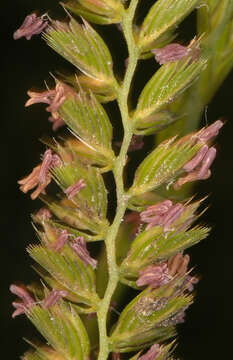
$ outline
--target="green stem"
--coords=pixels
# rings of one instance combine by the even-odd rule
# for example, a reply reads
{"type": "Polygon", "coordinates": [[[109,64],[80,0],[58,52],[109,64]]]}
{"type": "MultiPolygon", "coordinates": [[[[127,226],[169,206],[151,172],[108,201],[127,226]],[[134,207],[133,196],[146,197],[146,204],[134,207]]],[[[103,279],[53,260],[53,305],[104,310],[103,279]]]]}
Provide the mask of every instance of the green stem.
{"type": "Polygon", "coordinates": [[[127,152],[132,138],[133,132],[132,124],[130,120],[128,104],[128,98],[131,84],[138,60],[139,53],[136,47],[132,28],[135,11],[137,6],[138,0],[131,0],[130,6],[125,12],[122,19],[122,26],[129,52],[129,58],[127,70],[121,87],[120,87],[118,95],[118,103],[121,113],[124,130],[124,137],[120,153],[115,162],[113,170],[116,184],[117,198],[117,208],[114,220],[108,231],[105,242],[106,248],[109,275],[108,284],[103,298],[98,309],[97,314],[100,338],[99,341],[99,353],[98,360],[106,360],[111,350],[109,346],[109,339],[107,333],[107,318],[111,300],[119,281],[119,273],[116,261],[116,246],[115,242],[118,231],[128,203],[128,195],[125,194],[123,178],[124,169],[127,159],[127,152]]]}

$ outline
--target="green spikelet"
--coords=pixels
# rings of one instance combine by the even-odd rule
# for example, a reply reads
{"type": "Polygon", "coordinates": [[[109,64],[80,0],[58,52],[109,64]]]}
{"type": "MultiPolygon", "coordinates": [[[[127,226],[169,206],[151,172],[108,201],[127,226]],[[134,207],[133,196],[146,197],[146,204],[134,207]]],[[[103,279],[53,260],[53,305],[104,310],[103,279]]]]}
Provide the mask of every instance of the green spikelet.
{"type": "Polygon", "coordinates": [[[74,308],[70,305],[61,302],[49,310],[43,308],[39,306],[34,306],[28,314],[28,317],[53,348],[66,359],[78,359],[76,358],[85,359],[89,355],[90,349],[88,336],[80,318],[74,308]]]}
{"type": "Polygon", "coordinates": [[[71,0],[64,4],[64,6],[75,14],[79,15],[90,21],[94,23],[105,25],[115,23],[120,23],[121,17],[123,10],[123,6],[120,0],[71,0]]]}
{"type": "MultiPolygon", "coordinates": [[[[175,335],[174,323],[176,325],[176,319],[179,314],[191,304],[192,300],[192,296],[181,294],[177,294],[177,288],[178,284],[176,283],[173,287],[165,285],[158,290],[147,289],[140,293],[123,311],[111,336],[112,346],[114,351],[127,352],[131,350],[136,350],[155,342],[160,342],[175,335]]],[[[178,283],[183,280],[182,279],[177,280],[178,283]]]]}

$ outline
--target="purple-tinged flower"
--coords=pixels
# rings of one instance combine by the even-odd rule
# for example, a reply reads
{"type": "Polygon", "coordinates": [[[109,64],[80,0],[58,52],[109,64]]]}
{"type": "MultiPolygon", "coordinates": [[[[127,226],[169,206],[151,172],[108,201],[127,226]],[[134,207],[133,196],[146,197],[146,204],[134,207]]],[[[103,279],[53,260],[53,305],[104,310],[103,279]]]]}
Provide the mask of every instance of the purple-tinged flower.
{"type": "Polygon", "coordinates": [[[65,124],[65,123],[59,114],[59,109],[62,104],[63,104],[67,97],[67,95],[75,96],[76,92],[69,86],[63,83],[59,82],[58,82],[55,88],[56,89],[48,90],[41,92],[28,91],[28,94],[30,98],[26,103],[25,106],[27,107],[33,104],[40,103],[44,103],[50,105],[46,107],[46,111],[51,112],[51,117],[49,117],[49,121],[53,123],[53,129],[54,131],[65,124]]]}
{"type": "Polygon", "coordinates": [[[97,266],[97,261],[91,257],[87,249],[86,244],[85,238],[81,236],[76,238],[71,242],[69,244],[70,246],[74,251],[86,265],[88,264],[94,268],[94,270],[97,266]]]}
{"type": "Polygon", "coordinates": [[[32,200],[36,199],[40,194],[40,193],[45,194],[45,190],[48,185],[50,184],[51,180],[51,175],[49,171],[52,167],[57,166],[61,164],[61,161],[58,155],[54,154],[52,154],[51,150],[47,150],[44,155],[42,163],[33,169],[32,173],[17,182],[22,186],[20,186],[20,190],[25,193],[34,188],[37,187],[36,189],[31,195],[32,200]]]}
{"type": "Polygon", "coordinates": [[[57,117],[51,116],[48,118],[49,122],[51,122],[53,124],[52,127],[53,131],[57,131],[59,128],[64,126],[65,124],[65,123],[61,117],[59,116],[57,117]]]}
{"type": "Polygon", "coordinates": [[[130,152],[142,149],[143,145],[144,147],[143,136],[139,135],[133,135],[132,139],[130,143],[128,151],[130,151],[130,152]]]}
{"type": "Polygon", "coordinates": [[[164,201],[159,203],[148,207],[145,211],[141,213],[141,218],[142,218],[144,222],[150,222],[145,220],[150,220],[151,217],[159,215],[162,215],[167,212],[172,205],[173,205],[171,200],[166,200],[164,201]]]}
{"type": "Polygon", "coordinates": [[[168,266],[168,270],[169,274],[173,277],[177,274],[180,276],[182,276],[187,272],[188,266],[190,259],[189,255],[187,254],[183,256],[182,253],[177,253],[177,254],[173,256],[169,259],[167,264],[168,266]]]}
{"type": "Polygon", "coordinates": [[[49,184],[51,181],[51,177],[47,177],[47,182],[43,184],[40,184],[39,181],[39,177],[41,165],[39,165],[33,169],[32,173],[17,182],[22,186],[20,186],[20,190],[25,193],[34,188],[37,187],[31,195],[31,199],[33,200],[37,198],[40,194],[40,193],[45,194],[45,189],[49,184]]]}
{"type": "Polygon", "coordinates": [[[158,225],[162,226],[164,231],[165,232],[169,231],[171,226],[180,216],[184,210],[184,206],[180,203],[173,205],[171,200],[166,200],[162,202],[149,207],[144,211],[141,214],[141,218],[143,222],[148,223],[147,227],[146,225],[146,230],[158,225]]]}
{"type": "Polygon", "coordinates": [[[60,83],[59,82],[56,86],[55,91],[55,95],[52,100],[50,104],[46,109],[49,113],[50,111],[53,115],[53,113],[57,113],[57,112],[59,108],[64,102],[66,99],[66,92],[67,86],[64,85],[60,83]]]}
{"type": "Polygon", "coordinates": [[[61,159],[59,155],[55,154],[53,154],[51,166],[51,168],[55,167],[59,167],[63,165],[63,161],[61,159]]]}
{"type": "Polygon", "coordinates": [[[205,155],[202,161],[202,164],[198,172],[198,178],[201,179],[206,178],[209,174],[210,170],[209,170],[213,162],[216,157],[216,149],[213,147],[211,147],[205,155]]]}
{"type": "Polygon", "coordinates": [[[138,360],[156,360],[156,359],[159,355],[161,351],[160,345],[159,344],[156,344],[152,345],[150,349],[142,356],[139,357],[138,360]]]}
{"type": "Polygon", "coordinates": [[[184,281],[182,287],[184,287],[190,292],[192,292],[194,288],[194,284],[198,283],[199,279],[195,276],[187,275],[188,267],[190,260],[190,256],[187,254],[183,256],[182,253],[177,253],[177,254],[173,256],[169,259],[167,263],[168,267],[168,271],[172,278],[176,276],[176,275],[181,276],[185,276],[184,281]]]}
{"type": "Polygon", "coordinates": [[[199,151],[189,162],[184,165],[183,170],[186,170],[184,171],[189,172],[195,169],[202,161],[208,150],[209,149],[207,145],[204,145],[199,151]]]}
{"type": "Polygon", "coordinates": [[[184,284],[188,291],[191,292],[194,290],[194,285],[198,283],[199,282],[199,278],[195,276],[193,276],[187,275],[185,279],[184,284]]]}
{"type": "MultiPolygon", "coordinates": [[[[210,147],[212,148],[208,149],[204,156],[201,160],[201,164],[197,164],[196,168],[192,171],[188,172],[188,174],[183,177],[179,178],[173,186],[175,190],[177,190],[184,184],[188,182],[190,182],[198,180],[203,180],[207,179],[211,176],[211,172],[210,168],[216,156],[216,150],[214,147],[210,147]]],[[[193,161],[191,160],[192,161],[188,163],[184,166],[184,170],[187,169],[187,165],[188,165],[188,169],[192,167],[190,164],[193,161]]]]}
{"type": "Polygon", "coordinates": [[[219,131],[224,124],[222,120],[218,120],[211,125],[198,131],[197,133],[190,135],[194,142],[200,144],[200,142],[204,144],[196,155],[187,163],[183,166],[183,170],[188,174],[178,179],[173,186],[175,190],[177,190],[186,183],[191,182],[198,180],[203,180],[208,179],[211,175],[210,168],[216,156],[216,150],[214,147],[208,148],[208,142],[212,140],[212,138],[218,135],[219,131]]]}
{"type": "Polygon", "coordinates": [[[43,222],[46,221],[52,218],[53,215],[52,214],[50,210],[44,207],[43,207],[32,216],[33,220],[33,221],[41,223],[45,223],[43,222]]]}
{"type": "Polygon", "coordinates": [[[207,127],[200,130],[197,134],[197,138],[201,141],[205,143],[206,143],[214,137],[215,137],[218,135],[219,131],[222,127],[224,124],[222,120],[218,120],[214,122],[214,123],[207,127]]]}
{"type": "Polygon", "coordinates": [[[171,280],[171,277],[168,271],[168,267],[166,263],[162,263],[164,264],[155,265],[151,265],[149,266],[143,270],[139,271],[139,277],[135,284],[138,286],[150,285],[152,288],[156,288],[161,286],[167,283],[171,280]]]}
{"type": "Polygon", "coordinates": [[[160,203],[147,207],[147,209],[140,214],[142,222],[148,223],[146,230],[150,229],[152,227],[157,225],[161,225],[164,214],[166,214],[171,207],[173,206],[172,201],[168,200],[166,200],[160,203]]]}
{"type": "Polygon", "coordinates": [[[26,17],[23,23],[19,29],[14,32],[13,36],[14,40],[17,40],[23,37],[24,37],[28,40],[30,40],[33,35],[35,35],[39,34],[48,26],[48,22],[45,18],[45,16],[38,17],[34,12],[26,17]]]}
{"type": "Polygon", "coordinates": [[[131,237],[134,238],[140,230],[142,224],[140,214],[137,212],[130,212],[124,216],[124,219],[125,223],[132,223],[133,225],[133,227],[131,237]]]}
{"type": "Polygon", "coordinates": [[[174,62],[182,58],[187,56],[191,50],[191,48],[184,46],[181,45],[177,43],[171,43],[162,48],[154,49],[153,48],[152,52],[155,56],[156,61],[161,65],[166,63],[169,62],[174,62]]]}
{"type": "Polygon", "coordinates": [[[47,182],[47,179],[50,175],[49,171],[53,162],[53,155],[51,149],[47,149],[49,150],[46,150],[43,156],[42,164],[41,165],[38,179],[40,184],[43,184],[47,182]]]}
{"type": "Polygon", "coordinates": [[[182,310],[176,314],[171,320],[172,320],[174,326],[175,325],[180,324],[185,322],[185,317],[186,315],[184,310],[182,310]]]}
{"type": "Polygon", "coordinates": [[[62,298],[66,297],[68,294],[68,292],[64,290],[57,290],[53,289],[48,296],[44,299],[42,303],[42,307],[45,309],[47,309],[53,306],[62,298]]]}
{"type": "Polygon", "coordinates": [[[50,246],[53,250],[55,252],[59,252],[64,246],[67,243],[68,239],[68,234],[67,230],[63,230],[63,232],[62,230],[59,236],[54,243],[53,242],[50,246]]]}
{"type": "Polygon", "coordinates": [[[18,286],[13,284],[13,285],[10,286],[10,291],[14,294],[18,296],[21,300],[22,301],[13,302],[12,304],[16,310],[13,312],[12,316],[13,318],[19,315],[24,313],[29,309],[35,304],[35,300],[26,288],[25,286],[18,286]]]}
{"type": "Polygon", "coordinates": [[[184,210],[184,206],[182,204],[178,203],[174,205],[164,214],[162,221],[163,228],[164,232],[165,232],[169,231],[172,224],[180,217],[184,210]]]}
{"type": "Polygon", "coordinates": [[[25,286],[20,286],[12,284],[10,287],[10,291],[14,294],[18,296],[24,303],[31,304],[29,303],[34,303],[34,299],[33,298],[29,292],[26,288],[25,286]]]}
{"type": "Polygon", "coordinates": [[[178,145],[182,145],[188,141],[189,141],[191,145],[199,144],[200,145],[208,145],[213,139],[213,138],[217,136],[220,130],[224,124],[222,120],[218,120],[214,122],[214,123],[207,127],[205,127],[196,132],[191,133],[179,139],[176,143],[178,145]]]}
{"type": "Polygon", "coordinates": [[[47,90],[42,92],[28,91],[27,93],[30,98],[26,103],[25,106],[26,107],[30,106],[34,104],[41,103],[50,104],[56,93],[55,89],[51,90],[47,90]]]}
{"type": "Polygon", "coordinates": [[[49,149],[45,151],[42,162],[39,175],[39,181],[41,184],[46,183],[48,177],[51,177],[50,173],[50,169],[54,167],[58,167],[62,165],[62,162],[60,158],[57,154],[53,154],[51,150],[52,149],[49,149]]]}
{"type": "Polygon", "coordinates": [[[12,316],[12,318],[16,318],[14,317],[18,316],[22,314],[25,314],[27,310],[27,307],[22,303],[24,302],[12,302],[13,307],[16,309],[13,313],[12,316]]]}
{"type": "Polygon", "coordinates": [[[75,184],[70,186],[66,189],[64,191],[65,194],[67,195],[68,199],[72,200],[80,190],[86,187],[86,183],[85,183],[84,179],[82,179],[78,180],[75,184]]]}
{"type": "Polygon", "coordinates": [[[52,216],[52,214],[49,209],[42,207],[44,208],[42,208],[36,213],[35,217],[38,218],[42,219],[43,220],[47,220],[51,218],[52,216]]]}
{"type": "Polygon", "coordinates": [[[211,171],[209,169],[205,175],[205,177],[203,177],[200,179],[198,176],[198,169],[187,174],[186,176],[179,178],[173,186],[174,190],[179,190],[185,183],[192,182],[197,180],[204,180],[208,179],[211,175],[211,171]]]}
{"type": "Polygon", "coordinates": [[[27,176],[17,182],[22,186],[20,186],[20,190],[25,193],[26,193],[30,190],[34,188],[34,187],[38,185],[38,178],[40,171],[40,169],[41,165],[39,165],[32,169],[34,170],[27,176]]]}
{"type": "Polygon", "coordinates": [[[184,276],[184,281],[182,285],[182,289],[185,286],[189,291],[193,291],[193,284],[198,283],[198,279],[187,274],[188,266],[190,259],[189,255],[182,255],[182,253],[177,253],[177,254],[169,258],[169,260],[165,263],[158,264],[154,265],[150,265],[143,270],[139,271],[139,277],[135,284],[138,286],[143,286],[147,285],[153,288],[157,288],[166,284],[172,280],[177,276],[184,276]]]}

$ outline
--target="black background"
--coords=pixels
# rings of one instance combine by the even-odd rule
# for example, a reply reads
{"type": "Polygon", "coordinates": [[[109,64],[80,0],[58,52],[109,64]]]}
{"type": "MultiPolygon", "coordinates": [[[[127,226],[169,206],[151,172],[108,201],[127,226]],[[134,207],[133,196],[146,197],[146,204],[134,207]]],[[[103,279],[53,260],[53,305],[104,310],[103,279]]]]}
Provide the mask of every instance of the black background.
{"type": "MultiPolygon", "coordinates": [[[[37,140],[45,134],[52,134],[43,106],[36,106],[25,110],[24,105],[27,98],[26,91],[34,86],[39,88],[43,88],[43,80],[48,78],[48,73],[67,66],[66,62],[52,52],[38,36],[29,41],[23,40],[13,41],[12,36],[15,29],[20,26],[26,14],[36,9],[46,10],[51,9],[50,15],[61,15],[57,0],[49,1],[13,0],[1,5],[1,37],[0,44],[2,65],[1,84],[2,93],[0,107],[1,113],[0,152],[1,190],[0,205],[1,214],[0,218],[1,250],[0,255],[1,273],[1,320],[0,327],[2,334],[1,357],[9,359],[16,359],[29,347],[21,338],[34,336],[35,332],[33,328],[23,316],[12,321],[11,317],[13,296],[8,291],[9,285],[17,279],[26,283],[35,278],[30,261],[24,248],[36,238],[30,222],[30,213],[41,206],[39,201],[32,202],[28,196],[20,193],[16,181],[21,178],[38,162],[40,154],[45,147],[37,140]]],[[[218,156],[213,167],[213,175],[210,180],[200,183],[197,191],[202,194],[210,194],[208,201],[210,205],[208,212],[202,216],[202,221],[211,225],[213,229],[208,240],[190,250],[193,265],[198,264],[197,270],[202,276],[202,280],[198,286],[196,301],[188,313],[187,320],[180,330],[178,355],[187,360],[219,359],[225,348],[230,352],[230,345],[227,345],[226,336],[232,333],[233,323],[231,295],[232,281],[232,237],[233,223],[232,210],[233,194],[232,190],[233,178],[233,93],[233,77],[231,73],[218,92],[208,108],[208,122],[210,123],[223,115],[227,122],[218,140],[218,156]],[[221,345],[220,340],[223,336],[225,344],[221,345]]],[[[115,55],[119,57],[121,51],[115,48],[115,55]]]]}

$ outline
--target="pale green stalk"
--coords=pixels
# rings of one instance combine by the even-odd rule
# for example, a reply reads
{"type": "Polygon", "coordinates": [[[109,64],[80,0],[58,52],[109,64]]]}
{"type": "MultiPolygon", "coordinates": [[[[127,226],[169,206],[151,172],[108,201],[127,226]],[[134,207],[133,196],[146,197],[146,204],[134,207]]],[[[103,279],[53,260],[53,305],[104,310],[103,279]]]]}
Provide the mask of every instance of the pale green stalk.
{"type": "Polygon", "coordinates": [[[109,277],[107,286],[104,297],[100,303],[97,313],[100,337],[99,352],[98,360],[106,360],[110,351],[106,326],[108,313],[112,296],[117,286],[119,279],[119,273],[116,261],[116,249],[115,242],[121,221],[126,210],[129,196],[125,194],[123,178],[123,173],[127,158],[127,153],[133,134],[132,123],[130,120],[128,104],[128,98],[131,84],[138,60],[139,53],[134,40],[133,31],[132,27],[135,11],[137,6],[138,0],[132,0],[128,9],[126,10],[122,20],[122,26],[128,48],[129,58],[127,70],[122,84],[118,93],[118,103],[121,113],[124,130],[124,137],[120,153],[115,162],[113,171],[116,185],[117,197],[117,209],[115,218],[107,234],[105,242],[106,248],[108,267],[108,271],[109,277]]]}

